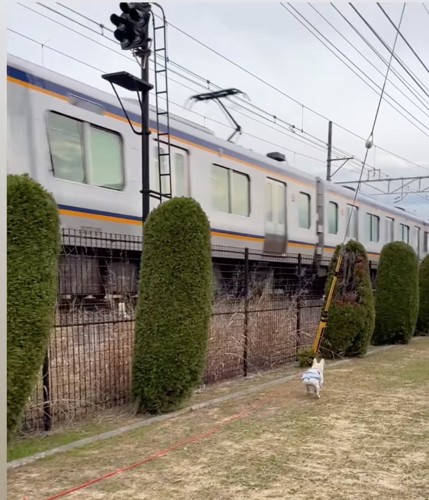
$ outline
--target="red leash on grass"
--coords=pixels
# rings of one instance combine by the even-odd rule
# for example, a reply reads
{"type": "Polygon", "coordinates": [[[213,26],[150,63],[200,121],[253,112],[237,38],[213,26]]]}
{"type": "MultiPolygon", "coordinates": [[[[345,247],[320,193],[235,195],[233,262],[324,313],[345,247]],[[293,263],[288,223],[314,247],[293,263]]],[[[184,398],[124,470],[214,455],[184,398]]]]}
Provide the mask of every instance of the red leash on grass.
{"type": "Polygon", "coordinates": [[[131,470],[154,460],[180,448],[188,444],[191,444],[202,440],[220,431],[227,425],[246,416],[261,407],[265,404],[275,399],[277,392],[273,395],[265,398],[257,404],[246,410],[228,418],[221,424],[204,433],[195,436],[182,441],[171,447],[162,450],[138,462],[128,466],[123,467],[87,482],[80,485],[56,494],[45,499],[46,500],[55,500],[66,496],[95,484],[124,472],[131,470]]]}

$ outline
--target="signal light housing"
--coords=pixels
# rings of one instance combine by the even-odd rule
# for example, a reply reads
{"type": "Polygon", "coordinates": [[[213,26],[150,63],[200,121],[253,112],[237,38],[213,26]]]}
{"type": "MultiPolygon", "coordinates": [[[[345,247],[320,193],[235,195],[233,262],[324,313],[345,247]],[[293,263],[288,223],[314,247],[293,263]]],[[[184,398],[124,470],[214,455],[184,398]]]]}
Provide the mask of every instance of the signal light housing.
{"type": "Polygon", "coordinates": [[[119,16],[113,13],[110,17],[111,22],[118,28],[114,32],[114,36],[120,42],[122,50],[130,50],[143,47],[149,40],[148,36],[149,28],[149,23],[151,12],[151,7],[149,3],[121,3],[118,5],[123,13],[119,16]]]}

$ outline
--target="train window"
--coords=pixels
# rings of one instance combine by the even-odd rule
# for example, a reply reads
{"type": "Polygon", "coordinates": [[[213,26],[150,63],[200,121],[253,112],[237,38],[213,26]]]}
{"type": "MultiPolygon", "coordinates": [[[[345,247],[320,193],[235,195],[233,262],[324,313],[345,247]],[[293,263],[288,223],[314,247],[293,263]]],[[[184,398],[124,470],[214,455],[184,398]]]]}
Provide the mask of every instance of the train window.
{"type": "Polygon", "coordinates": [[[66,180],[88,184],[111,189],[120,190],[124,189],[124,177],[122,152],[123,148],[120,135],[115,132],[54,112],[49,112],[47,119],[48,140],[52,164],[55,177],[66,180]]]}
{"type": "Polygon", "coordinates": [[[348,224],[346,235],[346,238],[357,240],[358,238],[358,207],[348,204],[347,207],[347,219],[346,223],[348,224]]]}
{"type": "Polygon", "coordinates": [[[414,229],[414,246],[417,253],[417,256],[420,256],[420,228],[417,226],[415,226],[414,229]]]}
{"type": "Polygon", "coordinates": [[[89,184],[111,189],[120,190],[124,189],[124,180],[122,154],[122,142],[119,134],[90,125],[90,174],[88,177],[89,184]]]}
{"type": "Polygon", "coordinates": [[[49,112],[47,120],[48,139],[53,170],[55,177],[65,180],[83,183],[85,183],[84,156],[83,133],[83,122],[55,113],[49,112]]]}
{"type": "Polygon", "coordinates": [[[272,182],[274,182],[270,179],[267,179],[266,186],[266,221],[269,222],[273,222],[273,214],[274,210],[273,203],[274,205],[273,192],[273,186],[272,182]]]}
{"type": "Polygon", "coordinates": [[[230,176],[231,188],[231,212],[235,214],[244,216],[248,217],[250,212],[249,193],[249,177],[245,174],[235,171],[230,170],[231,178],[230,176]]]}
{"type": "Polygon", "coordinates": [[[299,226],[302,228],[309,229],[311,225],[311,215],[310,206],[311,208],[310,199],[310,195],[304,192],[300,192],[298,198],[298,204],[299,226]]]}
{"type": "Polygon", "coordinates": [[[338,204],[334,202],[329,202],[328,205],[328,232],[331,234],[337,234],[338,232],[338,204]]]}
{"type": "Polygon", "coordinates": [[[406,242],[404,243],[409,243],[409,233],[410,229],[409,226],[408,226],[404,224],[400,224],[401,232],[401,241],[406,242]]]}
{"type": "Polygon", "coordinates": [[[219,211],[229,213],[229,204],[230,206],[229,197],[229,173],[227,168],[221,167],[213,164],[212,169],[212,174],[213,204],[215,209],[219,211]]]}
{"type": "Polygon", "coordinates": [[[266,180],[266,222],[274,222],[280,226],[284,226],[286,221],[285,213],[286,211],[286,187],[285,183],[268,178],[266,180]]]}
{"type": "Polygon", "coordinates": [[[219,211],[248,217],[250,213],[250,178],[245,174],[216,165],[212,165],[212,196],[214,208],[219,211]]]}
{"type": "MultiPolygon", "coordinates": [[[[150,185],[152,190],[158,193],[160,189],[159,182],[159,177],[158,154],[158,147],[156,144],[153,148],[153,162],[150,162],[150,185]]],[[[165,157],[161,157],[161,163],[164,164],[165,157]]],[[[160,152],[162,153],[163,149],[161,148],[160,152]]]]}
{"type": "Polygon", "coordinates": [[[276,198],[277,220],[280,225],[285,225],[286,220],[285,219],[286,192],[286,188],[285,184],[280,182],[276,182],[276,194],[277,194],[276,198]]]}
{"type": "MultiPolygon", "coordinates": [[[[185,158],[183,154],[176,152],[171,152],[171,166],[172,196],[186,196],[187,192],[186,183],[185,158]]],[[[152,191],[159,192],[159,174],[158,145],[153,146],[153,161],[151,164],[150,183],[152,191]]],[[[162,177],[162,193],[165,194],[170,192],[170,184],[168,175],[167,176],[162,177]]],[[[166,156],[161,156],[161,173],[168,173],[168,160],[166,156]]],[[[166,154],[166,149],[160,146],[160,154],[166,154]]]]}
{"type": "Polygon", "coordinates": [[[380,230],[379,228],[380,220],[378,216],[368,213],[366,215],[366,225],[365,223],[366,237],[367,241],[374,242],[378,242],[380,235],[380,230]]]}
{"type": "Polygon", "coordinates": [[[378,242],[380,238],[380,219],[378,216],[372,215],[371,224],[371,241],[376,242],[378,242]]]}
{"type": "Polygon", "coordinates": [[[387,243],[395,241],[394,240],[394,219],[390,217],[386,217],[386,241],[387,243]]]}
{"type": "Polygon", "coordinates": [[[424,243],[424,251],[425,253],[429,252],[429,232],[425,232],[424,243]]]}
{"type": "Polygon", "coordinates": [[[174,196],[186,196],[185,169],[185,156],[179,153],[174,153],[174,196]]]}

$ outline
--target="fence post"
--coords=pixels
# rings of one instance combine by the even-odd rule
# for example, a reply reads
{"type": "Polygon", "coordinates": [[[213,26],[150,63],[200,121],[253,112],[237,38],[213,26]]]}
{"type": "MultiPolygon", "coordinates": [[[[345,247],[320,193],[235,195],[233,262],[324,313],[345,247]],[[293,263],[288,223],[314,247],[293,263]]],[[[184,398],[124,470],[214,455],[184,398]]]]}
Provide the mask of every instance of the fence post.
{"type": "Polygon", "coordinates": [[[43,409],[44,431],[50,431],[52,427],[52,412],[50,392],[49,360],[48,347],[45,357],[42,370],[43,390],[43,409]]]}
{"type": "Polygon", "coordinates": [[[243,376],[247,378],[248,368],[248,327],[249,289],[249,250],[246,246],[244,254],[245,259],[244,280],[244,290],[245,294],[244,311],[244,336],[243,359],[243,376]]]}
{"type": "Polygon", "coordinates": [[[373,263],[370,259],[368,262],[369,273],[371,284],[374,291],[375,288],[375,278],[373,268],[373,263]]]}
{"type": "Polygon", "coordinates": [[[302,262],[302,255],[300,252],[298,255],[298,262],[297,271],[298,275],[297,286],[297,292],[296,309],[297,313],[296,324],[296,355],[298,354],[298,350],[301,344],[301,305],[302,307],[301,300],[301,284],[302,262]]]}

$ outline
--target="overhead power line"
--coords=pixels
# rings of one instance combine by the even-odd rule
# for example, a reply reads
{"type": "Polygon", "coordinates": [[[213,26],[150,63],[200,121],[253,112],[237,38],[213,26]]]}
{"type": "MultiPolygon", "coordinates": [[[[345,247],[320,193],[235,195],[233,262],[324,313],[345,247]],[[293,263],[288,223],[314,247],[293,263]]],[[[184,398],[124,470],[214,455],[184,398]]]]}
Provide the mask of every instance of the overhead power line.
{"type": "MultiPolygon", "coordinates": [[[[288,4],[290,8],[286,7],[281,1],[280,5],[295,18],[314,36],[336,57],[346,66],[364,83],[372,90],[377,93],[377,90],[372,87],[365,79],[369,80],[375,87],[381,90],[380,86],[372,79],[347,56],[329,40],[303,15],[289,3],[288,4]],[[296,16],[292,10],[296,12],[306,23],[331,45],[348,61],[359,71],[363,74],[365,78],[358,74],[357,71],[352,68],[322,40],[314,33],[311,30],[308,26],[296,16]]],[[[402,112],[397,109],[393,104],[385,99],[386,103],[388,104],[405,119],[417,129],[429,138],[429,127],[418,119],[403,106],[394,99],[391,95],[386,93],[387,96],[398,106],[415,121],[427,130],[427,132],[418,126],[402,112]]]]}
{"type": "MultiPolygon", "coordinates": [[[[337,13],[353,30],[361,39],[377,56],[383,63],[387,68],[388,62],[387,60],[362,33],[333,3],[330,3],[331,6],[337,13]]],[[[429,102],[411,86],[399,72],[392,66],[390,72],[394,74],[401,82],[419,101],[427,109],[429,109],[429,102]]]]}
{"type": "MultiPolygon", "coordinates": [[[[116,42],[104,34],[104,31],[112,32],[112,30],[106,28],[103,24],[98,22],[93,19],[86,16],[76,11],[65,6],[62,7],[67,8],[77,15],[78,15],[87,20],[95,24],[100,28],[101,32],[97,31],[98,30],[93,30],[86,25],[78,22],[75,20],[67,16],[66,17],[69,21],[76,22],[79,26],[84,27],[99,36],[103,36],[108,41],[116,44],[116,42]]],[[[168,63],[174,65],[182,70],[200,80],[198,83],[198,85],[204,84],[204,89],[206,85],[211,86],[216,86],[209,80],[205,78],[200,76],[188,69],[171,61],[168,63]]],[[[377,146],[379,150],[384,151],[390,155],[395,156],[408,163],[416,165],[418,167],[425,168],[420,165],[410,161],[390,151],[379,146],[377,146]]],[[[79,62],[81,62],[87,66],[97,70],[98,71],[102,71],[93,66],[78,60],[66,54],[55,49],[49,48],[63,55],[79,62]]],[[[347,132],[355,136],[361,140],[365,140],[364,139],[352,131],[349,130],[335,122],[334,122],[337,126],[341,128],[347,132]]],[[[271,120],[276,117],[264,110],[252,104],[249,105],[253,107],[260,110],[269,116],[271,120]]],[[[248,118],[258,122],[267,127],[268,125],[257,120],[253,117],[240,112],[243,116],[247,116],[248,118]]],[[[98,42],[94,42],[105,48],[107,48],[118,54],[120,53],[105,45],[98,42]]],[[[271,128],[277,132],[284,134],[286,131],[276,129],[275,127],[269,126],[271,128]]],[[[82,34],[82,33],[75,30],[71,30],[74,32],[81,35],[90,40],[95,41],[91,38],[89,38],[82,34]]],[[[60,15],[64,17],[63,14],[51,8],[48,9],[52,11],[56,14],[60,15]]],[[[321,144],[326,145],[325,141],[315,137],[315,139],[321,144]]],[[[302,156],[306,156],[306,155],[292,150],[288,150],[296,154],[302,156]]],[[[296,140],[301,139],[295,133],[291,136],[296,140]]],[[[307,109],[312,112],[315,112],[306,106],[302,105],[302,109],[307,109]]],[[[183,74],[175,73],[182,78],[187,78],[183,74]]],[[[204,118],[214,122],[216,121],[210,118],[204,116],[204,118]]],[[[182,82],[174,81],[178,84],[185,86],[182,82]]],[[[254,113],[254,110],[247,109],[248,112],[254,113]]],[[[359,160],[356,158],[355,162],[357,167],[359,160]]],[[[335,148],[338,152],[343,151],[339,148],[335,148]]],[[[59,23],[57,21],[52,19],[45,16],[52,21],[59,23]]],[[[311,158],[317,161],[322,161],[312,157],[311,158]]],[[[278,125],[278,123],[270,122],[274,125],[278,125]]],[[[20,4],[24,7],[28,8],[30,7],[24,6],[26,5],[20,4]]],[[[254,138],[261,139],[262,138],[254,136],[254,138]]],[[[184,108],[176,103],[174,104],[178,106],[184,108]]],[[[342,154],[346,153],[347,154],[351,154],[344,151],[342,154]]],[[[41,12],[33,11],[39,14],[41,12]]],[[[67,26],[58,23],[64,27],[67,26]]],[[[246,107],[239,105],[244,109],[246,107]]],[[[43,4],[39,3],[39,5],[44,6],[43,4]]],[[[248,132],[246,135],[251,136],[248,132]]],[[[281,147],[280,145],[272,144],[281,147]]],[[[67,27],[68,30],[72,28],[67,27]]],[[[184,31],[179,29],[182,33],[184,31]]],[[[240,111],[235,110],[236,113],[240,111]]],[[[268,143],[270,141],[263,141],[268,143]]],[[[190,78],[189,81],[193,81],[190,78]]],[[[195,111],[190,111],[193,113],[195,111]]],[[[264,117],[265,120],[268,119],[264,117]]],[[[125,56],[123,54],[120,55],[125,56]]],[[[187,110],[188,112],[191,110],[187,110]]],[[[283,148],[287,150],[287,148],[283,148]]],[[[132,60],[131,58],[128,59],[132,60]]],[[[224,124],[221,125],[225,126],[224,124]]],[[[222,124],[218,122],[217,123],[222,124]]]]}
{"type": "MultiPolygon", "coordinates": [[[[74,57],[66,53],[49,46],[28,36],[18,32],[8,27],[8,31],[9,31],[21,37],[46,48],[67,58],[95,70],[100,73],[105,73],[106,70],[99,68],[74,57]]],[[[296,155],[308,158],[321,163],[325,163],[325,160],[293,150],[282,145],[277,144],[247,132],[243,134],[266,143],[280,148],[296,155]]],[[[226,124],[197,112],[188,109],[177,103],[171,102],[176,106],[186,111],[190,112],[227,128],[231,126],[226,124]]],[[[237,110],[235,111],[265,126],[268,125],[247,115],[237,110]]],[[[268,127],[280,133],[283,134],[285,133],[273,127],[268,127]]],[[[175,80],[170,78],[170,80],[183,86],[184,84],[175,80]]],[[[187,88],[192,91],[197,91],[195,89],[188,87],[187,88]]],[[[299,138],[291,137],[294,139],[299,140],[299,138]]],[[[110,47],[104,46],[104,47],[108,48],[110,47]]]]}
{"type": "Polygon", "coordinates": [[[408,41],[403,35],[400,31],[399,29],[393,22],[387,13],[380,4],[380,3],[377,2],[377,6],[381,9],[384,14],[395,29],[399,35],[409,48],[419,61],[426,71],[427,72],[429,73],[429,69],[426,65],[418,55],[408,41]]]}
{"type": "MultiPolygon", "coordinates": [[[[257,116],[270,122],[271,126],[266,125],[250,116],[243,114],[243,115],[276,131],[282,133],[296,141],[302,142],[318,149],[322,150],[321,145],[326,146],[325,141],[318,138],[302,129],[299,129],[294,125],[239,97],[236,97],[233,102],[239,101],[242,108],[247,111],[253,113],[257,116]],[[267,115],[263,116],[245,106],[249,106],[267,115]],[[311,139],[302,136],[298,137],[296,134],[297,131],[309,136],[311,139]],[[272,125],[279,126],[282,130],[273,127],[272,125]],[[319,142],[320,146],[316,143],[319,142]]],[[[68,29],[77,34],[82,34],[78,31],[74,30],[52,18],[21,3],[18,3],[23,7],[59,25],[68,29]]],[[[169,59],[169,64],[174,66],[197,77],[201,80],[220,90],[221,87],[200,76],[169,59]]],[[[96,42],[99,45],[133,62],[134,59],[103,44],[96,42]]],[[[78,26],[86,27],[92,32],[103,37],[108,41],[118,45],[116,41],[78,22],[78,26]]],[[[85,19],[90,20],[98,26],[104,29],[104,25],[93,20],[82,14],[66,6],[66,8],[76,14],[80,15],[85,19]]],[[[193,83],[195,83],[201,86],[201,83],[197,83],[193,80],[179,73],[172,68],[170,72],[193,83]]],[[[47,6],[46,7],[51,11],[71,21],[74,21],[71,17],[65,16],[51,7],[47,6]]],[[[174,82],[188,89],[193,90],[177,80],[171,79],[174,82]]],[[[83,35],[87,39],[92,40],[92,39],[83,35]]],[[[45,5],[39,2],[43,8],[45,5]]],[[[233,108],[227,106],[228,110],[233,108]]],[[[110,29],[106,31],[113,32],[110,29]]]]}
{"type": "MultiPolygon", "coordinates": [[[[124,54],[124,53],[119,52],[112,48],[95,40],[72,28],[50,17],[19,2],[17,3],[27,9],[35,13],[40,15],[44,18],[49,20],[81,36],[114,53],[119,55],[124,58],[132,62],[135,62],[133,58],[124,54]]],[[[284,131],[275,128],[271,126],[268,127],[273,130],[286,135],[296,141],[302,142],[306,144],[310,145],[310,147],[317,147],[317,149],[322,150],[321,147],[314,144],[307,138],[302,138],[302,140],[294,134],[286,134],[287,130],[282,127],[284,131]]],[[[182,78],[186,79],[192,83],[196,83],[195,81],[171,69],[170,68],[170,72],[179,76],[182,78]]],[[[188,87],[184,84],[170,77],[171,81],[179,85],[192,91],[195,91],[195,89],[188,87]]],[[[169,61],[169,63],[184,70],[187,70],[173,61],[169,61]]],[[[266,126],[269,126],[257,120],[252,117],[241,113],[242,114],[250,119],[251,119],[266,126]]],[[[105,39],[116,44],[118,43],[112,39],[105,37],[105,39]]],[[[54,13],[58,13],[57,11],[49,7],[46,7],[54,13]]],[[[250,103],[249,104],[257,109],[260,109],[263,113],[265,111],[255,106],[250,103]]],[[[96,34],[99,35],[101,34],[94,30],[89,30],[96,34]]],[[[290,124],[285,122],[289,127],[294,127],[290,124]]],[[[67,19],[73,21],[73,19],[66,16],[67,19]]],[[[220,89],[221,87],[211,83],[216,87],[220,89]]],[[[67,57],[69,56],[61,52],[61,54],[67,57]]],[[[56,50],[49,47],[45,47],[51,50],[56,50]]],[[[72,9],[68,9],[74,12],[77,12],[72,9]]],[[[81,26],[86,26],[79,23],[77,23],[81,26]]],[[[32,41],[38,43],[37,41],[32,39],[32,41]]],[[[240,100],[247,103],[248,102],[241,99],[240,100]]],[[[253,112],[244,107],[242,108],[246,109],[251,112],[253,112]]],[[[268,118],[257,115],[265,119],[268,118]]],[[[232,109],[231,107],[227,106],[228,109],[232,109]]],[[[90,19],[85,16],[84,15],[85,19],[90,19]]],[[[14,32],[18,35],[20,33],[14,32]]],[[[280,118],[279,121],[283,121],[280,118]]],[[[182,106],[183,109],[187,109],[185,108],[182,106]]],[[[98,69],[94,67],[93,69],[98,69]]],[[[272,122],[275,123],[275,120],[272,122]]],[[[83,61],[81,61],[84,65],[83,61]]]]}
{"type": "MultiPolygon", "coordinates": [[[[169,22],[169,26],[183,35],[191,39],[213,53],[226,60],[243,71],[255,78],[299,105],[304,109],[309,111],[327,121],[332,121],[336,126],[360,140],[365,141],[363,137],[351,130],[335,121],[331,120],[325,116],[316,111],[293,98],[268,82],[266,82],[262,79],[237,63],[233,61],[206,44],[202,42],[174,24],[169,22]]],[[[108,31],[112,33],[114,31],[106,27],[101,23],[61,3],[57,2],[57,4],[92,23],[96,25],[100,28],[101,32],[91,30],[101,36],[105,36],[103,31],[108,31]]],[[[379,145],[376,145],[378,150],[385,152],[414,166],[428,170],[429,169],[405,158],[379,145]]],[[[59,16],[64,14],[55,11],[59,16]]],[[[203,78],[204,82],[209,82],[209,80],[203,78]]],[[[39,5],[43,6],[45,5],[39,2],[39,5]]],[[[113,39],[112,41],[116,43],[113,39]]]]}
{"type": "MultiPolygon", "coordinates": [[[[369,64],[380,74],[384,76],[383,72],[379,69],[377,65],[364,55],[356,46],[352,44],[348,38],[341,33],[341,31],[334,26],[314,5],[310,4],[310,6],[330,27],[349,45],[369,64]]],[[[419,109],[419,111],[429,117],[429,114],[421,108],[401,89],[389,78],[388,80],[408,101],[419,109]]],[[[429,106],[424,105],[428,111],[429,110],[429,106]]]]}
{"type": "MultiPolygon", "coordinates": [[[[395,53],[394,58],[419,87],[423,91],[425,95],[429,97],[429,93],[428,90],[421,81],[417,78],[415,76],[397,55],[395,53]]],[[[359,17],[365,24],[388,51],[391,50],[389,46],[383,39],[366,19],[362,15],[355,6],[350,3],[351,7],[359,17]]]]}

